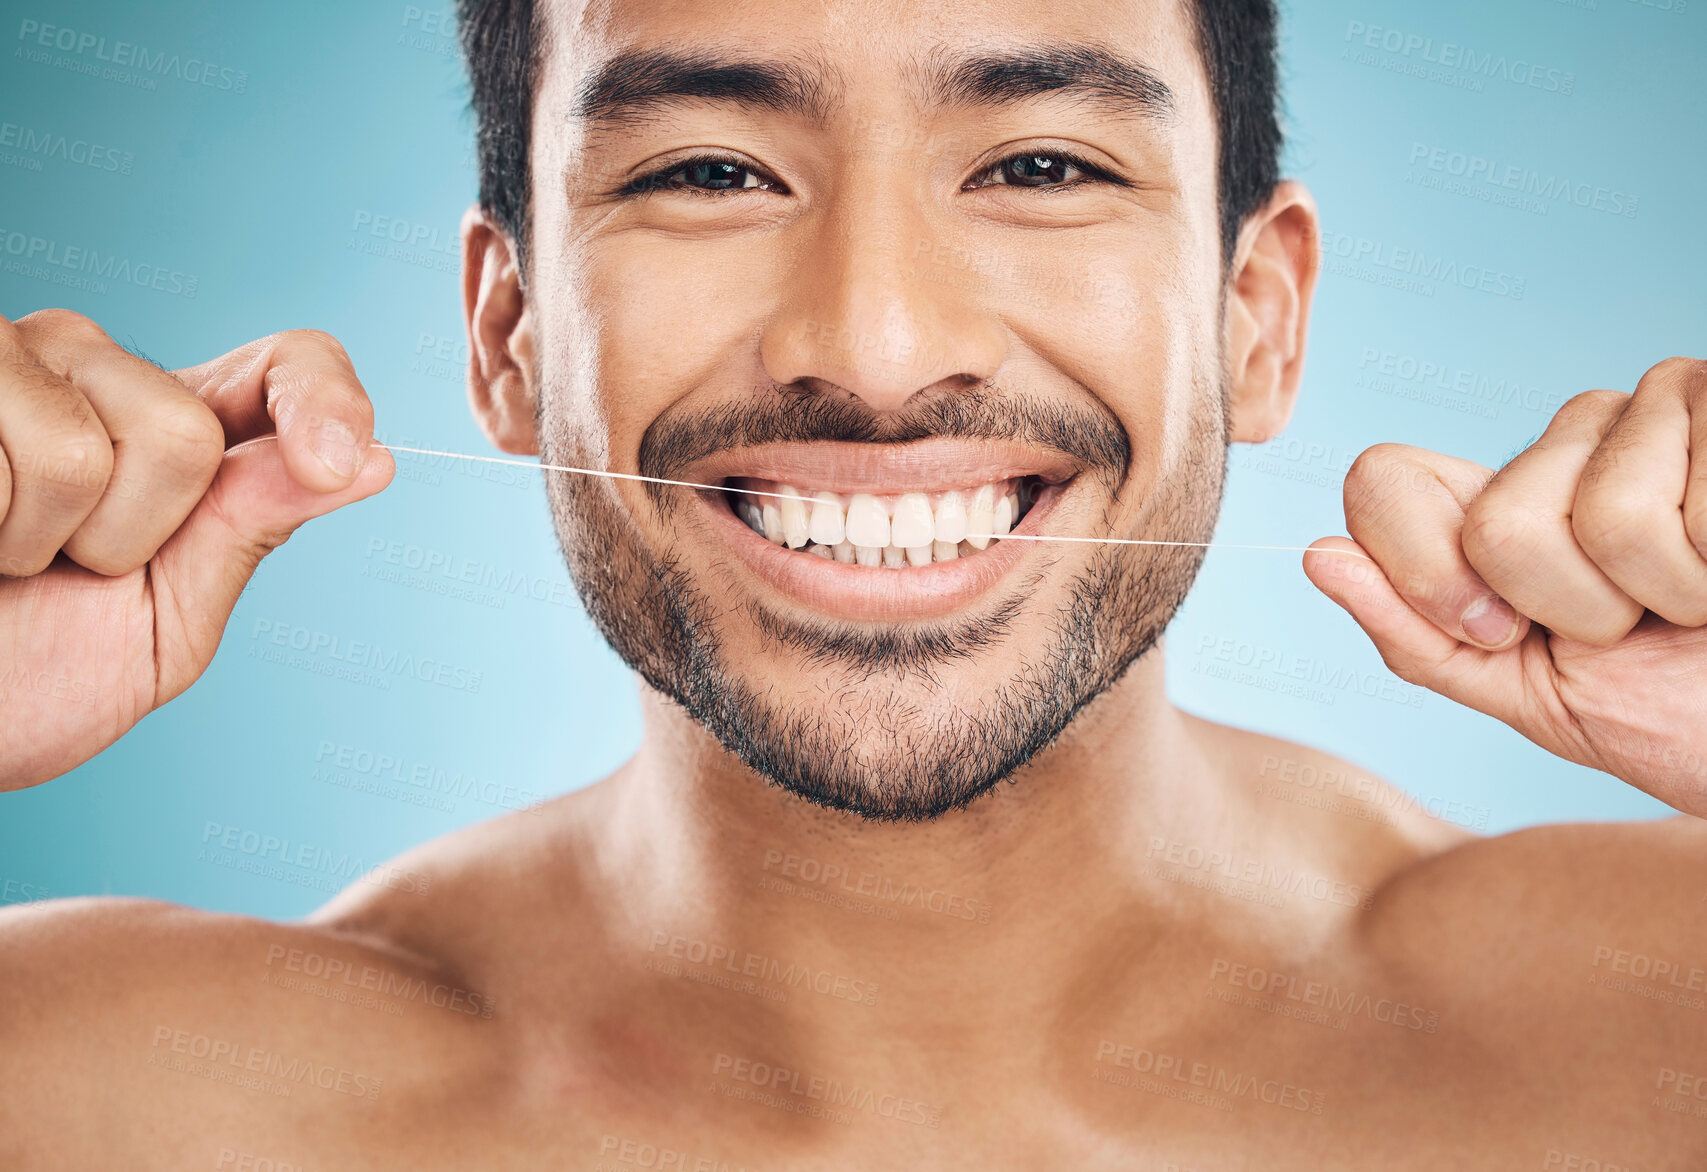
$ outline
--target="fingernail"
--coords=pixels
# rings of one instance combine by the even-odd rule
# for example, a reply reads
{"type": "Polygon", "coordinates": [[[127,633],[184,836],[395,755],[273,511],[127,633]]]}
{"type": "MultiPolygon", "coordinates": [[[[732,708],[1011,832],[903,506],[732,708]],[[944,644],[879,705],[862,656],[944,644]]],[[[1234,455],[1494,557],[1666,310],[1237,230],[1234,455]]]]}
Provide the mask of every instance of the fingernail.
{"type": "Polygon", "coordinates": [[[362,454],[354,433],[342,420],[324,420],[317,426],[311,450],[336,474],[346,477],[354,476],[359,468],[362,454]]]}
{"type": "Polygon", "coordinates": [[[1461,626],[1466,635],[1475,642],[1490,648],[1500,646],[1510,637],[1518,622],[1518,616],[1511,606],[1495,595],[1487,595],[1472,603],[1461,615],[1461,626]]]}

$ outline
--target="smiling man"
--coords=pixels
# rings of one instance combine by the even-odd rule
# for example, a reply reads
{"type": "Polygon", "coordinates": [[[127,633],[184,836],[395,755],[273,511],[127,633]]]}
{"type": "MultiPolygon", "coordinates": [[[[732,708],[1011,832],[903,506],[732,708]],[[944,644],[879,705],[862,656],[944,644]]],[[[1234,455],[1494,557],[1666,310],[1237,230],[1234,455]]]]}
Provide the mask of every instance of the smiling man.
{"type": "MultiPolygon", "coordinates": [[[[499,448],[628,475],[549,479],[556,528],[588,612],[643,681],[640,751],[594,787],[418,848],[289,926],[117,898],[49,901],[0,916],[0,1165],[9,1168],[1695,1168],[1707,1159],[1707,960],[1698,949],[1706,814],[1707,559],[1706,367],[1671,359],[1627,393],[1582,394],[1502,471],[1395,444],[1366,452],[1346,481],[1348,529],[1304,558],[1311,579],[1354,615],[1398,675],[1502,719],[1548,750],[1648,790],[1692,816],[1655,823],[1541,828],[1488,840],[1422,816],[1344,818],[1262,796],[1262,788],[1343,774],[1381,811],[1385,788],[1320,751],[1189,717],[1166,699],[1161,633],[1188,591],[1217,517],[1228,445],[1277,435],[1297,396],[1318,257],[1314,204],[1277,172],[1272,10],[1260,0],[1074,3],[463,3],[480,129],[483,198],[464,223],[472,407],[499,448]]],[[[76,315],[44,310],[0,330],[0,439],[8,470],[0,546],[0,666],[12,682],[62,668],[116,702],[74,707],[22,686],[0,708],[0,783],[28,787],[75,768],[196,680],[255,564],[302,522],[381,490],[393,469],[349,360],[324,334],[279,334],[187,371],[159,372],[76,315]]]]}

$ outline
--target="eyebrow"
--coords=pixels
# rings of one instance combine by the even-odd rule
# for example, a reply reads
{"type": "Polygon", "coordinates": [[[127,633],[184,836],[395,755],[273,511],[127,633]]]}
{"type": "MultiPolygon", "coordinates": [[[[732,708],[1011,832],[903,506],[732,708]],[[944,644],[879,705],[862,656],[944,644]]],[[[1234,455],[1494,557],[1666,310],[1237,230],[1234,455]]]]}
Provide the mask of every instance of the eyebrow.
{"type": "Polygon", "coordinates": [[[920,73],[928,105],[993,106],[1059,94],[1100,105],[1117,114],[1135,114],[1168,121],[1176,110],[1172,89],[1154,72],[1136,60],[1099,46],[1069,45],[1036,46],[945,60],[939,50],[920,73]]]}
{"type": "Polygon", "coordinates": [[[621,122],[645,117],[659,107],[683,101],[702,101],[728,104],[825,121],[835,104],[823,76],[829,71],[798,62],[732,60],[701,52],[689,53],[671,50],[626,50],[605,61],[581,87],[574,109],[575,116],[590,123],[621,122]]]}
{"type": "MultiPolygon", "coordinates": [[[[590,124],[638,120],[665,106],[686,101],[721,103],[824,122],[841,102],[841,90],[834,68],[824,61],[747,60],[668,49],[622,50],[599,66],[580,88],[572,113],[590,124]]],[[[1136,114],[1165,121],[1175,115],[1174,93],[1158,75],[1136,60],[1098,46],[1069,44],[1032,46],[953,57],[940,47],[907,69],[926,108],[950,106],[996,107],[1042,97],[1064,96],[1100,105],[1117,114],[1136,114]]]]}

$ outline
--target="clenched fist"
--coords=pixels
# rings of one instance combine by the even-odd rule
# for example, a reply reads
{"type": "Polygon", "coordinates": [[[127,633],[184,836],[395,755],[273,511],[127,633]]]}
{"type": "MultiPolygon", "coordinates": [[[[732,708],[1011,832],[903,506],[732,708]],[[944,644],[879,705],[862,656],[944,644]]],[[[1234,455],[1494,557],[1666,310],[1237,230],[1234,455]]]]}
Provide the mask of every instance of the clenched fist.
{"type": "Polygon", "coordinates": [[[309,330],[273,335],[200,366],[168,374],[122,349],[91,321],[69,311],[51,310],[0,323],[0,790],[47,781],[93,756],[197,679],[214,654],[231,609],[261,559],[306,521],[383,489],[395,471],[388,452],[371,445],[372,410],[346,355],[335,339],[309,330]]]}
{"type": "Polygon", "coordinates": [[[1707,362],[1675,358],[1650,369],[1633,394],[1594,390],[1564,404],[1540,439],[1496,473],[1465,460],[1402,445],[1382,445],[1364,452],[1345,479],[1345,508],[1352,541],[1328,537],[1311,548],[1361,551],[1374,561],[1307,552],[1305,572],[1359,622],[1396,675],[1498,718],[1560,757],[1608,772],[1687,813],[1707,817],[1707,362]]]}

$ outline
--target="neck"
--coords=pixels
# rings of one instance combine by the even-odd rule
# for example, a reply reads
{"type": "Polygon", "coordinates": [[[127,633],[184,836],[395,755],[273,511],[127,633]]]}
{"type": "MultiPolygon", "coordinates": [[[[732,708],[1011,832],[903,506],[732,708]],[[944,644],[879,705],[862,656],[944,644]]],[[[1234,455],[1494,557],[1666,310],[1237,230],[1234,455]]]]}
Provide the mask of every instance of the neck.
{"type": "Polygon", "coordinates": [[[908,1007],[919,1006],[939,1033],[962,1019],[967,1043],[1001,1047],[1005,1034],[990,1023],[1060,1001],[1111,938],[1091,925],[1117,923],[1124,941],[1153,940],[1179,921],[1178,889],[1143,878],[1147,845],[1155,836],[1201,842],[1213,828],[1248,825],[1247,811],[1207,725],[1180,712],[1167,701],[1159,646],[1079,716],[1053,745],[969,808],[923,823],[876,823],[817,807],[760,780],[672,702],[643,687],[646,730],[641,750],[615,780],[607,840],[655,955],[721,947],[845,978],[841,997],[875,982],[882,1014],[799,991],[763,1007],[804,1032],[870,1039],[872,1029],[908,1028],[908,1007]],[[999,981],[968,980],[968,974],[1000,974],[999,981]]]}

